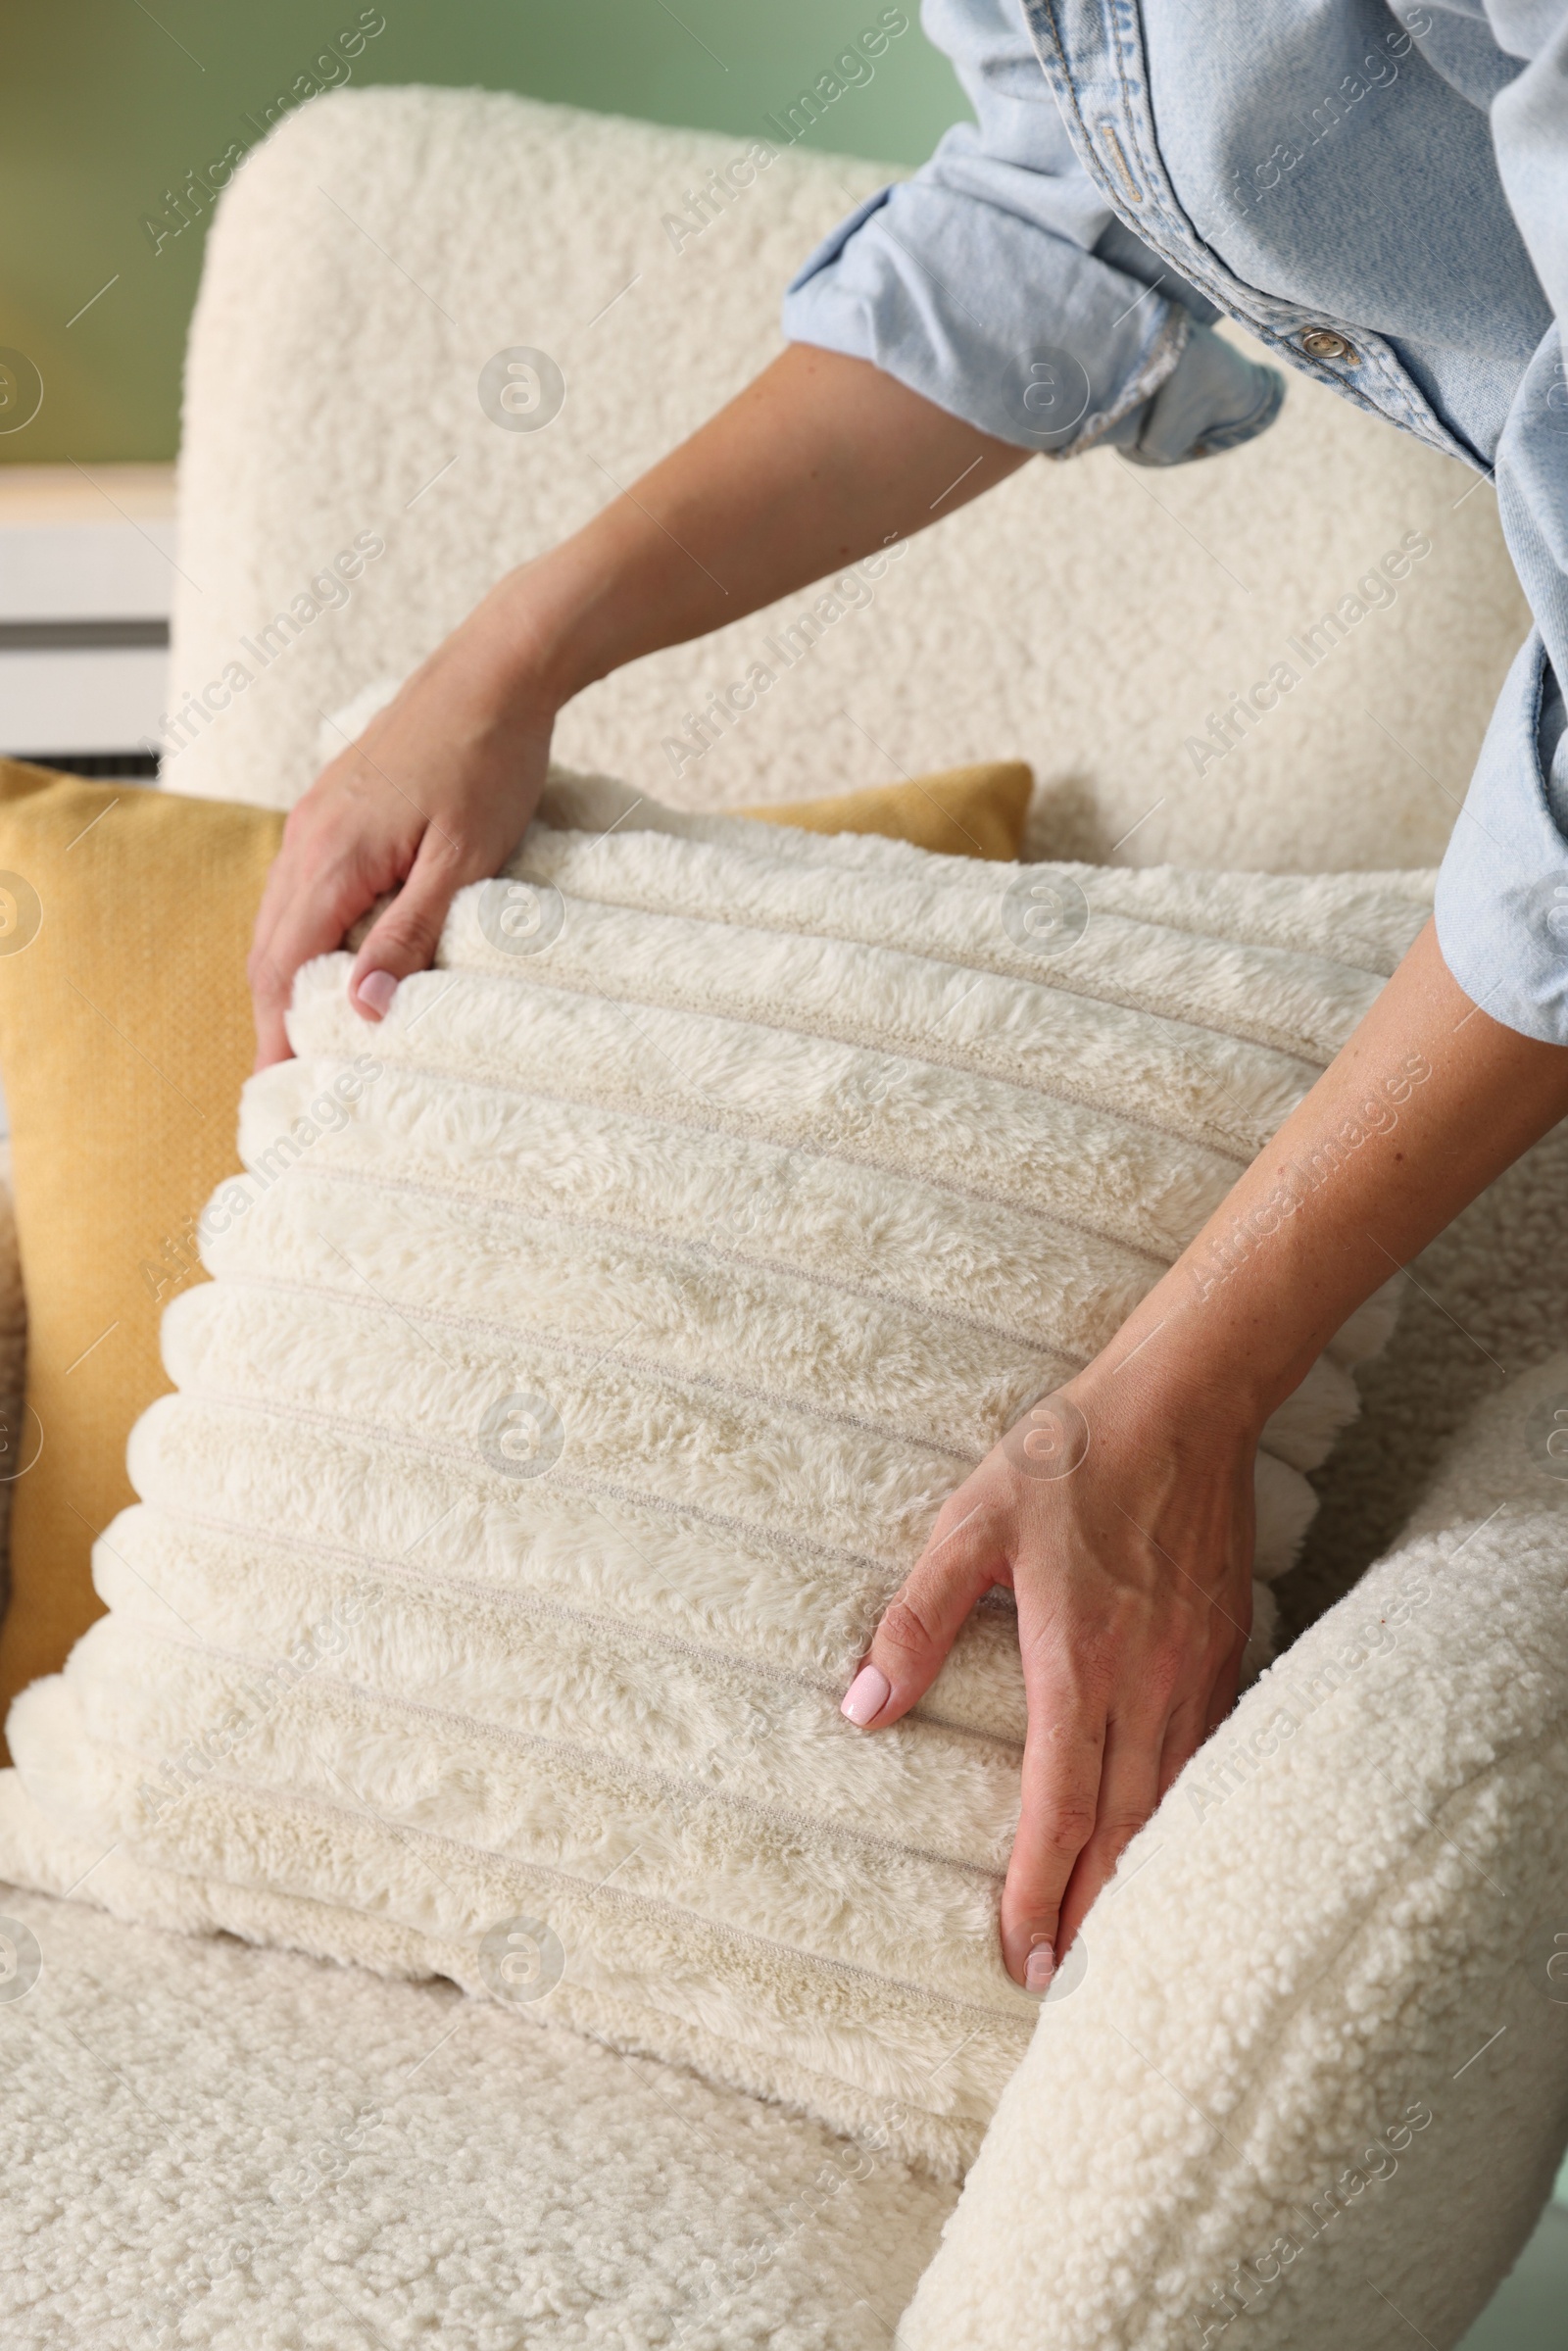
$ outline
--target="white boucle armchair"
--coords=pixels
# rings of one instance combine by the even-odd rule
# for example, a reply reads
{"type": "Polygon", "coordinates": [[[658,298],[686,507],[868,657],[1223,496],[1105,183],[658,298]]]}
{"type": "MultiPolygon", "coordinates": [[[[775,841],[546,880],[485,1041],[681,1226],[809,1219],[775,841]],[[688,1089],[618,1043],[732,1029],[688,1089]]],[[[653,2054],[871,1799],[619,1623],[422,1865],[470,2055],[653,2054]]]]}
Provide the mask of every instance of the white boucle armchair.
{"type": "MultiPolygon", "coordinates": [[[[1139,1842],[1088,1929],[1088,1973],[1049,2005],[963,2193],[787,2112],[427,1984],[394,1984],[222,1940],[200,1944],[30,1894],[6,1896],[51,1959],[42,2031],[11,2044],[10,2097],[59,2122],[17,2195],[26,2240],[17,2344],[174,2343],[703,2346],[967,2351],[1250,2342],[1275,2346],[1454,2344],[1532,2229],[1568,2132],[1568,2015],[1544,1971],[1568,1913],[1568,1498],[1539,1436],[1567,1381],[1568,1256],[1557,1244],[1568,1152],[1558,1136],[1530,1155],[1414,1268],[1394,1344],[1363,1377],[1367,1408],[1319,1478],[1324,1506],[1284,1600],[1296,1626],[1348,1592],[1254,1690],[1139,1842]],[[1306,2202],[1319,2224],[1284,2261],[1279,2211],[1306,2202]],[[265,2244],[237,2217],[283,2176],[265,2244]]],[[[164,782],[177,791],[290,806],[346,707],[408,671],[502,569],[565,533],[742,382],[776,345],[778,292],[801,256],[880,178],[874,166],[786,151],[678,252],[662,217],[745,145],[478,93],[342,92],[295,114],[244,167],[216,220],[188,364],[180,494],[180,571],[164,782]],[[489,362],[543,352],[561,372],[560,411],[536,430],[499,426],[479,388],[489,362]],[[365,559],[352,587],[311,587],[342,549],[365,559]]],[[[1486,487],[1300,380],[1269,435],[1223,460],[1150,478],[1104,455],[1026,471],[918,542],[710,750],[689,721],[794,612],[791,604],[597,685],[564,718],[558,755],[691,808],[816,794],[994,756],[1034,762],[1033,854],[1285,870],[1430,865],[1442,851],[1500,676],[1528,623],[1486,487]],[[1393,603],[1355,600],[1356,580],[1400,542],[1424,546],[1393,603]],[[1300,674],[1265,716],[1223,717],[1282,659],[1300,674]],[[1361,612],[1313,662],[1301,635],[1348,598],[1361,612]]]]}

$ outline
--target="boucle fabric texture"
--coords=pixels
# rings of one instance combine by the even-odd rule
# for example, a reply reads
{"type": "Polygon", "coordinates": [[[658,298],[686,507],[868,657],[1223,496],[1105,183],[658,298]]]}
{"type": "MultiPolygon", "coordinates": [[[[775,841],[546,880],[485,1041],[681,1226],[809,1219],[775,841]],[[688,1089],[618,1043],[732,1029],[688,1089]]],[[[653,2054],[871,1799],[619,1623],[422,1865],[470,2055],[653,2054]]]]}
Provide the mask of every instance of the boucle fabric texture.
{"type": "MultiPolygon", "coordinates": [[[[170,745],[164,780],[178,790],[289,806],[313,779],[319,721],[379,677],[406,675],[509,566],[553,545],[695,427],[778,350],[781,289],[823,233],[889,175],[884,167],[790,148],[677,251],[663,220],[750,142],[594,117],[494,93],[391,88],[342,92],[295,112],[245,164],[213,224],[187,366],[171,715],[216,681],[208,711],[170,745]],[[563,372],[564,405],[540,430],[502,430],[480,405],[479,375],[493,355],[543,348],[563,372]],[[365,533],[384,547],[347,586],[330,568],[365,533]]],[[[1496,690],[1530,624],[1485,483],[1303,378],[1292,378],[1280,420],[1251,446],[1155,478],[1104,452],[1059,465],[1040,462],[908,545],[693,644],[662,652],[592,687],[562,718],[560,758],[708,809],[810,794],[1006,754],[1028,759],[1040,782],[1033,855],[1123,863],[1312,870],[1435,864],[1451,828],[1496,690]],[[760,662],[776,681],[700,756],[690,720],[760,662]],[[1408,538],[1429,547],[1396,586],[1375,569],[1408,538]],[[816,638],[793,661],[782,630],[816,638]]]]}
{"type": "Polygon", "coordinates": [[[1557,1356],[1479,1410],[1399,1547],[1267,1672],[1189,1768],[1091,1916],[1088,1966],[1070,2009],[1045,2012],[899,2337],[908,2351],[1049,2340],[1055,2351],[1170,2351],[1228,2340],[1271,2351],[1394,2351],[1415,2339],[1450,2351],[1508,2270],[1546,2201],[1568,2130],[1568,1488],[1547,1442],[1568,1425],[1568,1357],[1557,1356]]]}
{"type": "MultiPolygon", "coordinates": [[[[1098,1350],[1310,1084],[1426,916],[1427,877],[1282,880],[982,866],[887,842],[671,815],[593,781],[558,787],[506,879],[459,894],[434,970],[404,983],[390,1020],[371,1032],[347,1007],[342,954],[306,968],[290,1018],[297,1057],[247,1086],[240,1138],[250,1183],[220,1188],[200,1237],[214,1281],[176,1298],[163,1328],[174,1395],[152,1405],[131,1439],[136,1504],[99,1542],[94,1578],[111,1614],[14,1707],[9,1730],[26,1799],[71,1831],[187,1882],[190,1924],[247,1926],[328,1954],[497,1990],[492,1934],[510,1919],[542,1922],[550,2017],[790,2103],[951,2174],[967,2162],[1038,2014],[1003,1971],[994,1922],[1015,1816],[1023,1692],[1009,1612],[982,1608],[915,1720],[872,1740],[841,1722],[838,1694],[945,1496],[1028,1403],[1098,1350]],[[1083,915],[1046,956],[1015,914],[1041,887],[1083,915]]],[[[1347,1366],[1387,1329],[1378,1305],[1351,1325],[1266,1431],[1258,1477],[1260,1577],[1286,1569],[1313,1505],[1306,1478],[1356,1402],[1347,1366]]],[[[19,1812],[14,1788],[0,1866],[24,1877],[19,1812]]]]}
{"type": "MultiPolygon", "coordinates": [[[[0,2001],[7,2163],[0,2226],[6,2351],[885,2351],[955,2191],[877,2149],[653,2061],[627,2057],[439,1984],[400,1984],[219,1937],[200,1941],[34,1894],[0,1888],[0,1934],[30,1935],[42,1970],[24,1997],[0,2001]]],[[[159,1915],[155,1886],[136,1897],[159,1915]]]]}

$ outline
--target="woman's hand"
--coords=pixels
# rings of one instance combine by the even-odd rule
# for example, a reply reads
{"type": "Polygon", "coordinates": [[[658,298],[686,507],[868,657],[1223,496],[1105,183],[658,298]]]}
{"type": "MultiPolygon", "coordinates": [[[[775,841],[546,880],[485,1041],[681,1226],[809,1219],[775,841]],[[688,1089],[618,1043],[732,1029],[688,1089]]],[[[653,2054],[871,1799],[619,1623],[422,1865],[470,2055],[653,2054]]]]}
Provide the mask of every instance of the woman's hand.
{"type": "Polygon", "coordinates": [[[391,705],[332,760],[289,815],[259,911],[248,967],[258,1038],[257,1069],[289,1056],[284,1018],[296,973],[310,957],[337,949],[354,923],[382,897],[396,893],[360,948],[350,978],[350,999],[364,1018],[383,1018],[400,979],[430,964],[455,891],[495,873],[516,845],[534,811],[546,775],[556,702],[519,661],[507,582],[410,678],[391,705]]]}
{"type": "Polygon", "coordinates": [[[866,363],[808,346],[791,346],[703,428],[560,546],[507,575],[354,745],[336,757],[291,814],[258,920],[250,965],[262,1068],[289,1054],[283,1018],[299,966],[333,948],[381,895],[399,891],[358,955],[350,985],[355,1007],[373,1020],[383,1015],[400,977],[428,963],[456,889],[494,873],[526,829],[543,786],[554,718],[571,697],[623,663],[735,621],[789,592],[866,558],[885,565],[888,553],[1025,464],[1028,452],[982,434],[866,363]]]}
{"type": "Polygon", "coordinates": [[[1042,1990],[1125,1844],[1233,1700],[1250,1615],[1253,1459],[1259,1434],[1348,1316],[1568,1109],[1568,1052],[1502,1027],[1472,1003],[1447,971],[1429,922],[1355,1032],[1205,1225],[1093,1363],[1023,1419],[948,1500],[921,1560],[885,1615],[844,1705],[851,1720],[875,1729],[901,1718],[930,1686],[971,1605],[996,1582],[1015,1592],[1028,1709],[1020,1823],[1002,1906],[1003,1943],[1008,1971],[1031,1984],[1042,1990]]]}
{"type": "Polygon", "coordinates": [[[1250,1624],[1254,1431],[1244,1419],[1173,1399],[1157,1377],[1134,1362],[1103,1370],[1104,1357],[1027,1413],[947,1501],[921,1558],[883,1617],[843,1707],[850,1720],[874,1730],[900,1719],[928,1690],[973,1603],[995,1584],[1014,1591],[1028,1711],[1019,1823],[1002,1904],[1003,1951],[1010,1975],[1042,1993],[1127,1842],[1152,1812],[1179,1770],[1232,1704],[1250,1624]]]}

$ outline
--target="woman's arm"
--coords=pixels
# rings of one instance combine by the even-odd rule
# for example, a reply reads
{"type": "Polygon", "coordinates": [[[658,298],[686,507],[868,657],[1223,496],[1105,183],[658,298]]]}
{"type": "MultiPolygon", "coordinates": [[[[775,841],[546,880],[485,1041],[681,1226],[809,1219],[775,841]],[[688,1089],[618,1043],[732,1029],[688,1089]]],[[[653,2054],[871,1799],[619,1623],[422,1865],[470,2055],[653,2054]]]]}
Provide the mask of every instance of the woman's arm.
{"type": "Polygon", "coordinates": [[[1028,1707],[1021,1816],[1002,1908],[1004,1955],[1014,1978],[1042,1991],[1127,1841],[1232,1701],[1250,1619],[1252,1464],[1260,1431],[1351,1312],[1568,1109],[1568,1050],[1520,1035],[1480,1011],[1447,973],[1429,924],[1349,1041],[1200,1233],[1097,1358],[997,1446],[943,1507],[926,1551],[884,1617],[844,1705],[851,1720],[875,1729],[897,1720],[925,1692],[975,1599],[999,1582],[1015,1592],[1028,1707]]]}
{"type": "Polygon", "coordinates": [[[291,813],[259,914],[249,968],[258,1028],[258,1068],[288,1056],[283,1016],[300,964],[333,948],[381,894],[399,891],[361,948],[350,981],[358,1009],[381,1018],[400,978],[428,964],[454,891],[495,872],[525,830],[543,787],[554,719],[565,701],[610,670],[656,650],[708,632],[948,515],[1023,465],[1029,453],[980,432],[864,362],[794,344],[738,397],[567,542],[506,577],[421,666],[360,739],[334,759],[291,813]]]}

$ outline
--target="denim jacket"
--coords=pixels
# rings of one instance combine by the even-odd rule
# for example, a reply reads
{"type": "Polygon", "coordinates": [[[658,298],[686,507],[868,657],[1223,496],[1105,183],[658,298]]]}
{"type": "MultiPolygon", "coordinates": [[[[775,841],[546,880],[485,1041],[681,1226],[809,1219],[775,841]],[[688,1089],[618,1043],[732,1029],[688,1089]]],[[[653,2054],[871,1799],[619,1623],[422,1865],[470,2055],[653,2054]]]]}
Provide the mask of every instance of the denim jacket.
{"type": "Polygon", "coordinates": [[[786,334],[869,360],[989,434],[1063,459],[1105,442],[1140,464],[1182,463],[1232,448],[1272,421],[1283,385],[1209,331],[1220,314],[1237,318],[1274,357],[1495,480],[1503,531],[1536,623],[1507,676],[1438,882],[1438,942],[1455,979],[1493,1017],[1528,1035],[1568,1046],[1568,738],[1558,678],[1568,678],[1568,393],[1558,322],[1568,302],[1568,0],[924,0],[924,29],[953,58],[977,119],[951,130],[916,176],[870,198],[808,258],[784,299],[786,334]]]}

